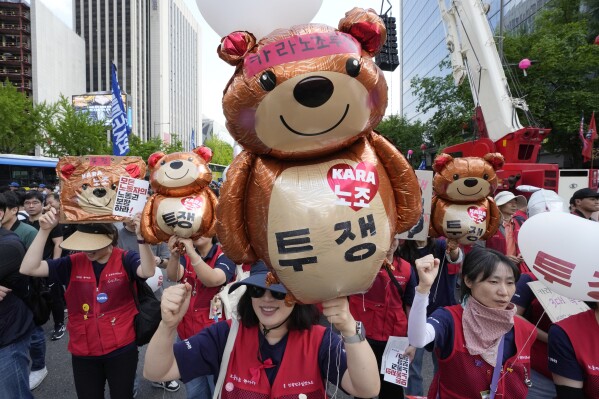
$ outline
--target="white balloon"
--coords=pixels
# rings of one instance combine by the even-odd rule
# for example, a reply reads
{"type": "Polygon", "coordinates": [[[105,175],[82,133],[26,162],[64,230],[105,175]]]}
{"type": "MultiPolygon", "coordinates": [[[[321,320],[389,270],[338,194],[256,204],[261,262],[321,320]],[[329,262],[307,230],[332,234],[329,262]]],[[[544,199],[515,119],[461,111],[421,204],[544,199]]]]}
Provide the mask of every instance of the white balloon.
{"type": "Polygon", "coordinates": [[[522,224],[518,237],[519,248],[527,265],[538,279],[545,285],[553,291],[569,298],[595,302],[599,301],[599,267],[596,262],[599,257],[599,246],[596,241],[599,236],[599,223],[564,212],[544,212],[530,218],[522,224]]]}
{"type": "Polygon", "coordinates": [[[151,277],[146,280],[146,283],[149,285],[153,292],[155,292],[159,290],[163,285],[163,276],[162,271],[160,268],[156,267],[154,276],[151,277]]]}
{"type": "Polygon", "coordinates": [[[515,188],[519,191],[522,192],[535,192],[541,190],[541,188],[535,186],[527,185],[521,185],[515,188]]]}
{"type": "Polygon", "coordinates": [[[556,192],[551,190],[540,189],[531,195],[528,202],[527,211],[529,217],[545,212],[566,212],[565,202],[563,200],[556,192]]]}
{"type": "Polygon", "coordinates": [[[278,28],[287,28],[294,25],[309,23],[317,13],[322,4],[322,0],[204,0],[195,0],[204,19],[219,36],[223,37],[235,31],[247,31],[253,34],[258,40],[278,28]]]}

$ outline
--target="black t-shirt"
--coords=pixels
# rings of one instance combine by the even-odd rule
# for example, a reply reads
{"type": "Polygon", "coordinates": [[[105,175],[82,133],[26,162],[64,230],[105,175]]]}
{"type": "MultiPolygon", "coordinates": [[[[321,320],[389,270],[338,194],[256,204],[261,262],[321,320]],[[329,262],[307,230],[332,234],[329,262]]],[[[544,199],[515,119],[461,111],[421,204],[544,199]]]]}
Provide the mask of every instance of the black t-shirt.
{"type": "MultiPolygon", "coordinates": [[[[53,258],[54,245],[53,238],[63,237],[62,225],[59,224],[51,230],[50,234],[46,242],[44,247],[43,258],[41,258],[45,260],[53,258]]],[[[40,227],[39,220],[31,221],[30,222],[28,219],[23,221],[40,231],[40,227]]]]}
{"type": "Polygon", "coordinates": [[[32,313],[22,299],[26,296],[28,278],[19,273],[19,268],[24,257],[25,253],[25,246],[17,235],[2,228],[0,228],[0,270],[0,285],[7,287],[12,289],[0,303],[0,348],[7,346],[19,340],[33,328],[33,320],[32,313]]]}

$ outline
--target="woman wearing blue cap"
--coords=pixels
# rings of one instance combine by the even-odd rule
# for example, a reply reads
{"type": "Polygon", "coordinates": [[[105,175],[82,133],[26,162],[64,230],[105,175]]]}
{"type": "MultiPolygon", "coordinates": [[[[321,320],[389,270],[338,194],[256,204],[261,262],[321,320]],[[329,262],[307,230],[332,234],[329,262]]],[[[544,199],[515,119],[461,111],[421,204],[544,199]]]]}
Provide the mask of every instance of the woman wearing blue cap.
{"type": "Polygon", "coordinates": [[[242,285],[248,286],[238,305],[239,321],[217,323],[184,341],[173,344],[177,327],[188,307],[192,286],[180,284],[166,289],[162,298],[162,320],[147,349],[144,368],[144,377],[154,380],[181,379],[185,382],[201,375],[219,375],[215,393],[224,398],[243,397],[247,399],[270,397],[322,398],[326,396],[325,385],[327,380],[352,395],[366,398],[377,396],[380,386],[376,359],[364,336],[360,323],[355,321],[350,313],[347,298],[338,298],[323,302],[323,314],[341,333],[341,338],[330,329],[318,325],[318,314],[314,305],[293,304],[286,300],[287,292],[283,285],[267,283],[268,270],[262,261],[252,266],[250,277],[231,286],[230,292],[242,285]]]}

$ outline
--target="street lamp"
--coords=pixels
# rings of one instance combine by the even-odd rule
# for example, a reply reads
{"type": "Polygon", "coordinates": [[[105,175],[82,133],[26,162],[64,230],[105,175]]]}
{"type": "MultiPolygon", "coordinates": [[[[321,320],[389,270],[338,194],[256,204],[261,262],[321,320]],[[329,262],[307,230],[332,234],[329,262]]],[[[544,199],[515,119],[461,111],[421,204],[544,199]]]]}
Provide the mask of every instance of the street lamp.
{"type": "Polygon", "coordinates": [[[154,122],[154,137],[157,137],[156,132],[156,126],[161,125],[170,125],[170,122],[154,122]]]}

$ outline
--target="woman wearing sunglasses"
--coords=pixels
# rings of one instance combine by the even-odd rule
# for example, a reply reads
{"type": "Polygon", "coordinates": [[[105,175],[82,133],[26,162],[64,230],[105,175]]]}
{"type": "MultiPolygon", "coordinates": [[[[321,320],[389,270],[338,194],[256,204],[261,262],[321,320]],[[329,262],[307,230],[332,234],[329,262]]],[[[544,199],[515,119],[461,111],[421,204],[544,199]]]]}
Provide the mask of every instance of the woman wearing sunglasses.
{"type": "MultiPolygon", "coordinates": [[[[347,298],[339,298],[323,302],[323,314],[341,333],[341,337],[328,328],[318,325],[318,313],[314,305],[290,304],[286,299],[286,289],[280,284],[266,285],[268,271],[264,263],[259,262],[252,266],[250,277],[231,286],[230,292],[243,285],[248,287],[238,303],[239,329],[236,334],[228,363],[222,366],[224,380],[219,393],[222,398],[243,397],[249,398],[294,396],[303,395],[307,398],[322,398],[326,396],[325,385],[327,380],[352,395],[366,398],[377,396],[380,386],[376,359],[364,336],[360,323],[355,321],[350,313],[347,298]]],[[[157,380],[181,379],[185,382],[202,375],[218,376],[231,326],[230,322],[222,322],[212,325],[186,340],[173,344],[177,326],[187,309],[192,289],[187,283],[166,288],[162,300],[162,321],[147,349],[144,368],[145,378],[157,380]]]]}

